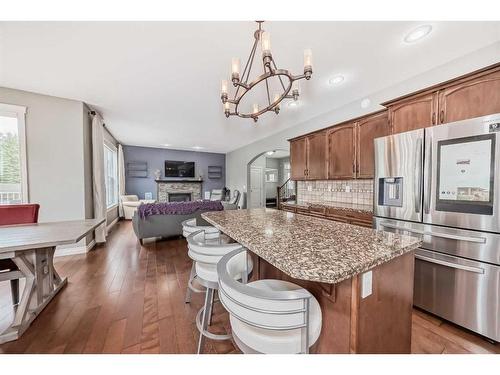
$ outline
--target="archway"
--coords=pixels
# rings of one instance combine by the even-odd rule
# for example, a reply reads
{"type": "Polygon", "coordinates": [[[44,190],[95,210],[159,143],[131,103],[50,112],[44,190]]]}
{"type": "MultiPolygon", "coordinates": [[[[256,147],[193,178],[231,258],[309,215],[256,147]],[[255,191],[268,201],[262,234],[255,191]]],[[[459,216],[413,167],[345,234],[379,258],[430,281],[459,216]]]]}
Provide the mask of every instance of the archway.
{"type": "Polygon", "coordinates": [[[288,159],[289,166],[289,150],[281,149],[274,149],[260,153],[252,158],[247,165],[247,197],[246,208],[253,208],[266,207],[266,202],[269,207],[274,206],[273,201],[276,202],[276,196],[277,188],[283,181],[284,172],[283,165],[288,159]]]}

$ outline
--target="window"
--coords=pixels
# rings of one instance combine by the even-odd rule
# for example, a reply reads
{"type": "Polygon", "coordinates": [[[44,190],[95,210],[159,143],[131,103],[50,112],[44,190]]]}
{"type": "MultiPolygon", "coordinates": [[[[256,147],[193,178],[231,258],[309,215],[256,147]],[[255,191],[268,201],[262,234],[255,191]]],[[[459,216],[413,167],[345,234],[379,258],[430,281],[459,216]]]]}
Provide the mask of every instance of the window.
{"type": "Polygon", "coordinates": [[[266,168],[265,177],[265,181],[268,183],[274,183],[278,181],[278,169],[266,168]]]}
{"type": "Polygon", "coordinates": [[[26,107],[4,104],[0,104],[0,204],[16,204],[28,202],[27,176],[26,161],[25,128],[25,117],[26,107]]]}
{"type": "Polygon", "coordinates": [[[294,181],[290,180],[291,176],[291,167],[290,162],[284,162],[283,166],[284,174],[284,180],[285,182],[288,181],[287,186],[289,189],[293,189],[294,187],[294,181]]]}
{"type": "Polygon", "coordinates": [[[118,204],[118,180],[117,157],[117,150],[112,146],[105,144],[104,147],[104,169],[105,175],[106,197],[106,205],[108,209],[118,204]]]}

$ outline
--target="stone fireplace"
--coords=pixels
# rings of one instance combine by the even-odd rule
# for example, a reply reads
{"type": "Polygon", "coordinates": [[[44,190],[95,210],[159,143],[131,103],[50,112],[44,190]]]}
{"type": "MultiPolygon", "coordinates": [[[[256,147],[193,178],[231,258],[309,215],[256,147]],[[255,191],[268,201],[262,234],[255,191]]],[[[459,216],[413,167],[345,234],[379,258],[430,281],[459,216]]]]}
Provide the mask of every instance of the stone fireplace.
{"type": "Polygon", "coordinates": [[[202,181],[198,180],[156,180],[157,186],[157,198],[158,202],[180,201],[193,200],[202,200],[202,181]]]}
{"type": "Polygon", "coordinates": [[[168,201],[171,202],[182,202],[191,201],[192,199],[192,193],[168,193],[168,201]]]}

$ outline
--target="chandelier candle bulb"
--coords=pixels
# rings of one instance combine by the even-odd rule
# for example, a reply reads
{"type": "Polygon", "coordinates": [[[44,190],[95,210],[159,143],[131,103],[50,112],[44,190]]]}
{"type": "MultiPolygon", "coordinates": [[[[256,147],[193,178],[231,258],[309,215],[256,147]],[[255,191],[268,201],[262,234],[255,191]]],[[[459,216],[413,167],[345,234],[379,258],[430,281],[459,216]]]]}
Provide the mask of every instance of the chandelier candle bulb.
{"type": "Polygon", "coordinates": [[[261,36],[262,57],[265,65],[269,68],[272,61],[271,49],[270,34],[267,32],[263,32],[261,36]]]}
{"type": "Polygon", "coordinates": [[[272,103],[274,103],[278,102],[277,103],[274,108],[275,113],[278,114],[279,114],[280,108],[280,104],[279,100],[280,98],[280,94],[275,94],[274,98],[274,102],[272,103]]]}
{"type": "Polygon", "coordinates": [[[228,84],[227,80],[222,80],[221,85],[221,93],[223,94],[227,94],[228,92],[228,84]]]}
{"type": "Polygon", "coordinates": [[[299,95],[300,93],[300,89],[299,82],[297,81],[293,81],[292,86],[292,94],[293,98],[295,101],[298,100],[299,95]]]}
{"type": "Polygon", "coordinates": [[[224,112],[226,117],[229,117],[230,115],[230,104],[229,102],[225,102],[224,105],[224,112]]]}
{"type": "Polygon", "coordinates": [[[311,49],[307,49],[305,50],[304,51],[304,74],[306,79],[310,79],[310,78],[312,74],[312,51],[311,49]]]}
{"type": "Polygon", "coordinates": [[[233,83],[237,83],[239,81],[240,69],[240,59],[238,58],[232,58],[232,64],[231,62],[232,72],[232,79],[233,83]]]}
{"type": "Polygon", "coordinates": [[[226,102],[228,98],[228,84],[227,80],[222,80],[221,85],[221,96],[223,103],[227,103],[226,102]]]}
{"type": "Polygon", "coordinates": [[[270,34],[267,32],[263,32],[262,35],[261,39],[262,49],[263,53],[270,53],[271,51],[271,47],[270,34]]]}

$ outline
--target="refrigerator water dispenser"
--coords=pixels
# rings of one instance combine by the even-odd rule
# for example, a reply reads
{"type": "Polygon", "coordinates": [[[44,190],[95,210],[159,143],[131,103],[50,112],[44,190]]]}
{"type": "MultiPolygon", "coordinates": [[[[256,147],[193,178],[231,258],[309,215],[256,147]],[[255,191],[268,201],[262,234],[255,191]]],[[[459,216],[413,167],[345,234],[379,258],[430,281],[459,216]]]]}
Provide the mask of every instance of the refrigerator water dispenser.
{"type": "Polygon", "coordinates": [[[379,178],[379,190],[378,205],[385,206],[402,207],[403,203],[403,177],[387,177],[383,178],[379,178]]]}

